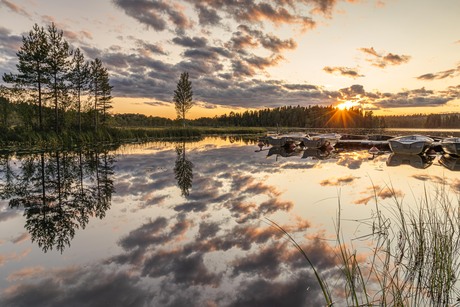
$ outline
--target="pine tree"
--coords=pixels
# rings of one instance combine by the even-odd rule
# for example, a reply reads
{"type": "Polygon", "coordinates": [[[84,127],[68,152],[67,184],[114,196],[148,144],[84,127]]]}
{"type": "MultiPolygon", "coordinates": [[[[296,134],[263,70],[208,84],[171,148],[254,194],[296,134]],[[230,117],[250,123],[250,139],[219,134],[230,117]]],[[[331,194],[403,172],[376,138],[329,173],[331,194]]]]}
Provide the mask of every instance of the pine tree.
{"type": "Polygon", "coordinates": [[[90,75],[90,70],[89,63],[85,61],[84,57],[79,48],[77,48],[73,53],[73,57],[71,63],[71,70],[69,75],[70,85],[70,89],[76,105],[78,120],[79,133],[81,132],[82,114],[82,103],[81,96],[87,94],[89,89],[90,75]]]}
{"type": "Polygon", "coordinates": [[[47,62],[48,68],[47,73],[49,82],[48,86],[49,90],[49,98],[51,99],[54,110],[54,119],[55,131],[58,132],[60,126],[59,109],[65,110],[68,106],[64,104],[66,100],[67,90],[66,82],[70,69],[70,60],[69,58],[71,54],[69,46],[63,37],[63,31],[59,31],[55,26],[53,22],[48,28],[48,34],[47,32],[49,50],[47,56],[47,62]]]}
{"type": "Polygon", "coordinates": [[[109,81],[109,77],[107,69],[104,67],[102,72],[101,73],[101,85],[100,83],[101,90],[100,107],[102,118],[101,122],[105,125],[107,121],[109,115],[109,111],[113,106],[110,104],[112,103],[112,99],[111,92],[113,87],[110,85],[109,81]]]}
{"type": "Polygon", "coordinates": [[[11,73],[3,75],[3,81],[7,83],[12,83],[17,87],[25,89],[29,93],[32,98],[36,98],[36,103],[38,106],[38,112],[39,128],[43,129],[43,118],[42,111],[44,103],[43,102],[43,94],[44,86],[49,83],[48,75],[49,67],[47,63],[48,60],[49,46],[46,34],[44,28],[35,24],[33,28],[28,35],[22,37],[23,44],[17,54],[19,62],[16,66],[19,74],[13,74],[11,73]]]}
{"type": "Polygon", "coordinates": [[[90,65],[90,92],[94,101],[94,115],[95,131],[98,131],[99,113],[102,113],[103,119],[103,123],[106,119],[107,115],[107,110],[111,108],[111,90],[112,88],[109,83],[109,79],[107,70],[102,64],[100,59],[96,58],[90,65]]]}
{"type": "Polygon", "coordinates": [[[181,74],[177,87],[177,88],[174,92],[174,96],[173,100],[175,103],[175,107],[178,118],[182,119],[184,128],[185,127],[186,113],[192,108],[193,104],[192,100],[193,94],[191,82],[188,79],[190,75],[186,72],[181,74]]]}

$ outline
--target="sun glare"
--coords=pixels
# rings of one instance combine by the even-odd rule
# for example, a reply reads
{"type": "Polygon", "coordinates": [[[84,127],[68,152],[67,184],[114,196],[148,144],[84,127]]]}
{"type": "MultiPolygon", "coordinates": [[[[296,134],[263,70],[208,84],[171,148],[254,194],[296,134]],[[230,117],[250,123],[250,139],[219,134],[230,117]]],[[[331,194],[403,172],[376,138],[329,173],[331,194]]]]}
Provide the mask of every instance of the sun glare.
{"type": "Polygon", "coordinates": [[[351,107],[358,106],[360,102],[347,100],[337,105],[336,108],[340,109],[338,110],[343,110],[353,108],[351,107]]]}

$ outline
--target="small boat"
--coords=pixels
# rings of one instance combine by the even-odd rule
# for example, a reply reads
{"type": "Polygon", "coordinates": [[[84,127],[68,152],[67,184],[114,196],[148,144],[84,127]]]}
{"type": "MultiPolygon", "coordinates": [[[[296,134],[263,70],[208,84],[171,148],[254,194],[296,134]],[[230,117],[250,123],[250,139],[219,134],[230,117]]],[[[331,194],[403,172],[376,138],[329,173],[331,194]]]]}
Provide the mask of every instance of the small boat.
{"type": "Polygon", "coordinates": [[[433,164],[432,163],[433,159],[424,155],[405,154],[391,153],[386,162],[387,166],[394,166],[409,165],[415,168],[422,169],[424,169],[428,167],[433,164]]]}
{"type": "Polygon", "coordinates": [[[447,154],[443,154],[439,160],[439,163],[448,169],[449,169],[453,171],[460,171],[460,157],[447,154]]]}
{"type": "Polygon", "coordinates": [[[320,134],[308,135],[302,138],[300,145],[304,147],[304,148],[315,149],[327,149],[332,150],[334,145],[337,143],[341,136],[338,134],[333,133],[329,133],[327,134],[320,134]]]}
{"type": "Polygon", "coordinates": [[[368,138],[368,136],[366,135],[362,135],[346,134],[342,134],[340,140],[367,140],[368,138]]]}
{"type": "Polygon", "coordinates": [[[449,137],[451,138],[446,138],[441,141],[441,146],[443,151],[446,153],[453,155],[459,156],[460,154],[460,137],[449,137]]]}
{"type": "Polygon", "coordinates": [[[386,141],[392,138],[394,138],[394,136],[387,135],[375,134],[370,134],[372,135],[368,135],[367,138],[368,140],[377,141],[386,141]]]}
{"type": "Polygon", "coordinates": [[[405,154],[416,155],[424,153],[430,146],[434,141],[432,138],[426,136],[420,135],[410,135],[408,136],[402,136],[393,138],[388,140],[390,148],[394,153],[401,154],[405,154]]]}
{"type": "Polygon", "coordinates": [[[264,141],[270,145],[275,146],[283,146],[287,144],[288,143],[294,143],[299,144],[305,136],[305,134],[297,133],[291,133],[293,134],[273,135],[269,135],[265,137],[263,141],[264,141]]]}
{"type": "Polygon", "coordinates": [[[326,134],[322,134],[308,135],[307,137],[314,141],[320,141],[320,146],[315,148],[318,148],[330,145],[331,146],[333,146],[340,140],[341,136],[340,134],[332,133],[324,133],[326,134]]]}

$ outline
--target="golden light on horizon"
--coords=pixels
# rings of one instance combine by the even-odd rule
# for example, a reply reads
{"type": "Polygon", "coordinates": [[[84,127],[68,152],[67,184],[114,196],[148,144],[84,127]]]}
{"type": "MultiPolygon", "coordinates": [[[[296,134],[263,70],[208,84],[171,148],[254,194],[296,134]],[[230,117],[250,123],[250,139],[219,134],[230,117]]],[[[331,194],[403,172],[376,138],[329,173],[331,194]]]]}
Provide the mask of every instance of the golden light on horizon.
{"type": "Polygon", "coordinates": [[[354,107],[361,106],[361,99],[362,101],[361,95],[356,95],[355,97],[351,97],[347,99],[339,99],[340,103],[335,106],[337,109],[342,110],[346,110],[350,109],[354,107]]]}
{"type": "Polygon", "coordinates": [[[346,100],[336,105],[336,107],[337,109],[342,110],[349,109],[356,106],[360,106],[360,104],[359,100],[346,100]]]}

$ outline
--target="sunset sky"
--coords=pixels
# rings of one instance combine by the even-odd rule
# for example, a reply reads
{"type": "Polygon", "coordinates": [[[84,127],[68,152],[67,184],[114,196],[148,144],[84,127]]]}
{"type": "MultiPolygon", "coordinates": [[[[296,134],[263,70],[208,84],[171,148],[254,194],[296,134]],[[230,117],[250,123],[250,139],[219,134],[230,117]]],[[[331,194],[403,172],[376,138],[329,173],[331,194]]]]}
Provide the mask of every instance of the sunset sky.
{"type": "Polygon", "coordinates": [[[16,54],[22,43],[22,37],[36,24],[46,27],[53,21],[74,48],[79,47],[88,59],[100,58],[109,71],[114,97],[114,113],[135,113],[174,118],[173,92],[181,72],[189,72],[196,104],[187,117],[213,116],[234,111],[291,105],[358,105],[379,115],[460,112],[460,0],[432,0],[285,0],[263,1],[239,0],[25,0],[0,0],[0,74],[16,71],[17,58],[16,54]]]}

